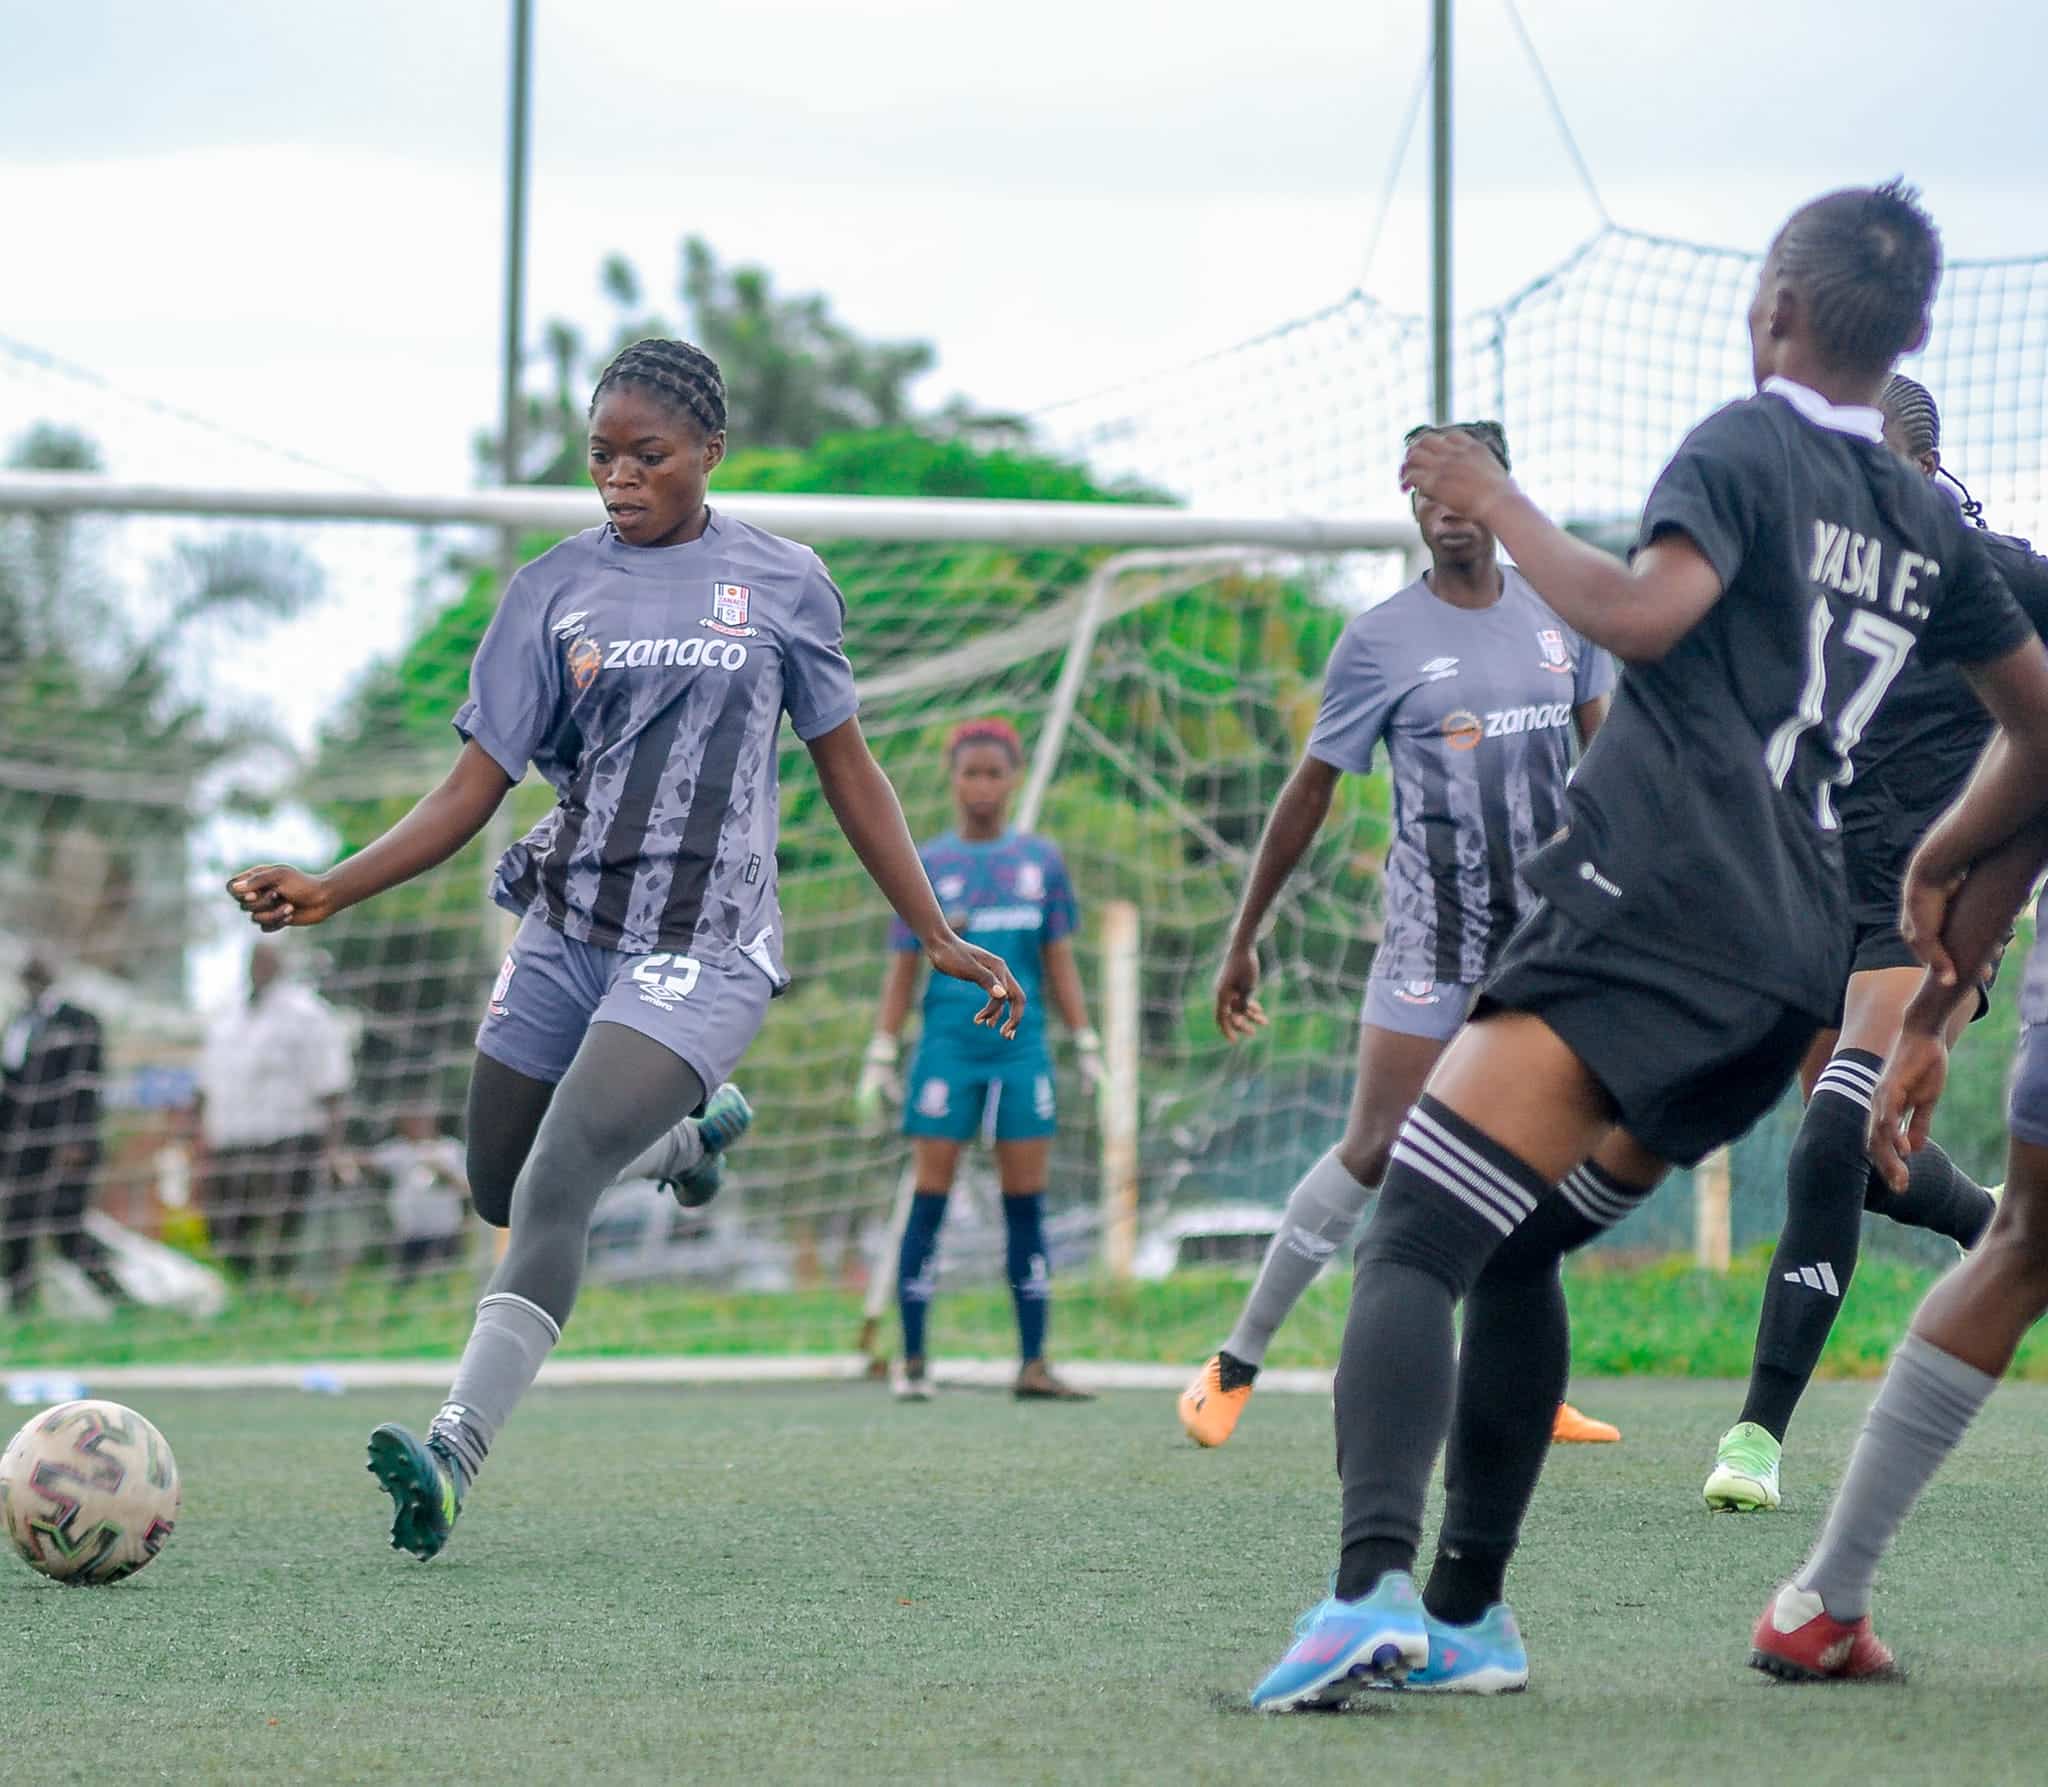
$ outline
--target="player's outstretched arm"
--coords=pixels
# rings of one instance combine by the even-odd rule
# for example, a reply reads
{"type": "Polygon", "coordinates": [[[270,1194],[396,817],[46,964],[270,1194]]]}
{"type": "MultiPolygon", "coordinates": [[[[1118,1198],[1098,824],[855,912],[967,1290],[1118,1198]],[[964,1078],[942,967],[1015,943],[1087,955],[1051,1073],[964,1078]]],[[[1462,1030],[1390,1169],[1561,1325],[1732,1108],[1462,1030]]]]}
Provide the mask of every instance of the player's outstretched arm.
{"type": "Polygon", "coordinates": [[[1625,564],[1556,526],[1522,493],[1486,446],[1457,430],[1424,434],[1411,443],[1401,471],[1402,488],[1416,491],[1487,528],[1508,551],[1523,576],[1568,625],[1629,663],[1658,660],[1706,614],[1723,592],[1720,576],[1699,549],[1680,533],[1664,533],[1625,564]]]}
{"type": "Polygon", "coordinates": [[[1268,1022],[1255,993],[1259,977],[1256,945],[1269,910],[1326,820],[1341,771],[1311,755],[1305,755],[1289,777],[1262,832],[1213,988],[1217,1027],[1227,1040],[1238,1041],[1253,1035],[1268,1022]]]}
{"type": "Polygon", "coordinates": [[[892,784],[870,753],[856,718],[808,742],[823,792],[841,829],[873,881],[919,941],[934,970],[984,988],[990,996],[974,1022],[999,1027],[1005,1038],[1016,1035],[1026,997],[1003,960],[962,940],[947,923],[917,853],[892,784]]]}
{"type": "Polygon", "coordinates": [[[449,774],[402,819],[377,840],[320,876],[283,865],[264,865],[245,870],[228,881],[228,889],[256,925],[268,933],[289,926],[313,925],[440,864],[478,834],[514,784],[502,769],[475,741],[466,742],[449,774]]]}

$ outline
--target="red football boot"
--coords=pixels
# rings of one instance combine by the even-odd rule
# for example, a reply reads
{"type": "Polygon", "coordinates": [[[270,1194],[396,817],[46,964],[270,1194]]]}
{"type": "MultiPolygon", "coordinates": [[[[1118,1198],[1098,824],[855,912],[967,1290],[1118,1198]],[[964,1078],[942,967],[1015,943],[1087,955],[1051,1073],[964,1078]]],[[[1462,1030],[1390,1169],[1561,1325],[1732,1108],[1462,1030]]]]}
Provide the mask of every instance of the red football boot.
{"type": "Polygon", "coordinates": [[[1818,1595],[1788,1582],[1758,1619],[1752,1638],[1751,1666],[1786,1681],[1857,1680],[1896,1674],[1892,1652],[1872,1633],[1868,1615],[1847,1623],[1828,1615],[1818,1595]]]}

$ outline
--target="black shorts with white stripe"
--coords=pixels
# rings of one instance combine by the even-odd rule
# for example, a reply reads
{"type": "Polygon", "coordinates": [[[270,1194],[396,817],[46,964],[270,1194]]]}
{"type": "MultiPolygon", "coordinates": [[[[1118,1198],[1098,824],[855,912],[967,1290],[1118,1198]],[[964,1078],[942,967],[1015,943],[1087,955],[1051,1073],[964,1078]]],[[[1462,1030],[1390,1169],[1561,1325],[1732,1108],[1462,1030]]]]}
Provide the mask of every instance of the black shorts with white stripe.
{"type": "MultiPolygon", "coordinates": [[[[1882,918],[1855,913],[1855,933],[1850,975],[1904,968],[1918,969],[1922,966],[1900,934],[1896,906],[1882,918]]],[[[1980,980],[1972,1023],[1982,1019],[1990,1010],[1990,996],[2007,946],[2003,944],[1980,980]]],[[[1838,1007],[1833,1027],[1840,1028],[1845,1013],[1838,1007]]]]}
{"type": "Polygon", "coordinates": [[[1664,1160],[1688,1166],[1745,1132],[1771,1108],[1792,1079],[1821,1020],[1758,991],[1600,935],[1543,901],[1515,933],[1475,1004],[1472,1022],[1507,1009],[1537,1016],[1564,1041],[1605,1091],[1619,1123],[1636,1141],[1664,1160]]]}

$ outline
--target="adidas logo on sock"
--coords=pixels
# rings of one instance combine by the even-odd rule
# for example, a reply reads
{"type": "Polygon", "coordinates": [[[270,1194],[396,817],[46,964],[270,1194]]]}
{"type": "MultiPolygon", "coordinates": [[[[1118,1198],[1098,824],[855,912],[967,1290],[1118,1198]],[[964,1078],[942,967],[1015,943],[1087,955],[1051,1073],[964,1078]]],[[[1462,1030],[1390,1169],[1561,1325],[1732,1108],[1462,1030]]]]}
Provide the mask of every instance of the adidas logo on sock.
{"type": "Polygon", "coordinates": [[[1825,1261],[1811,1266],[1803,1266],[1782,1275],[1784,1281],[1803,1285],[1809,1288],[1825,1292],[1829,1297],[1840,1298],[1840,1288],[1830,1262],[1825,1261]]]}

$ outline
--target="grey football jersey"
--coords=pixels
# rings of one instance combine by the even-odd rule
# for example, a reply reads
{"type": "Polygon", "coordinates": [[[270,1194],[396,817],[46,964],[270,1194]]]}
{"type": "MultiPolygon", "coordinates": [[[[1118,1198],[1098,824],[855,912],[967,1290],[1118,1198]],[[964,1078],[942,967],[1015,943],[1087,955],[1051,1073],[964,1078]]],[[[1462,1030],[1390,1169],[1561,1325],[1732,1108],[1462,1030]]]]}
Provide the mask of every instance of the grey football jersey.
{"type": "Polygon", "coordinates": [[[470,697],[453,721],[516,781],[532,763],[558,792],[557,807],[500,860],[493,897],[515,912],[537,910],[567,936],[624,952],[675,951],[712,964],[744,954],[780,985],[785,979],[776,888],[779,728],[786,710],[799,739],[813,740],[853,717],[859,704],[842,645],[844,602],[814,551],[714,512],[700,539],[663,549],[627,546],[607,526],[576,535],[521,569],[511,583],[472,664],[470,697]]]}
{"type": "Polygon", "coordinates": [[[1484,610],[1462,609],[1439,600],[1421,579],[1349,622],[1331,655],[1308,754],[1338,769],[1363,775],[1384,742],[1393,782],[1393,833],[1384,869],[1384,931],[1373,974],[1416,981],[1478,982],[1533,896],[1520,881],[1517,865],[1555,832],[1563,819],[1563,791],[1572,758],[1574,708],[1609,692],[1615,679],[1611,659],[1572,631],[1513,568],[1504,566],[1502,597],[1484,610]]]}

